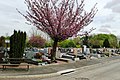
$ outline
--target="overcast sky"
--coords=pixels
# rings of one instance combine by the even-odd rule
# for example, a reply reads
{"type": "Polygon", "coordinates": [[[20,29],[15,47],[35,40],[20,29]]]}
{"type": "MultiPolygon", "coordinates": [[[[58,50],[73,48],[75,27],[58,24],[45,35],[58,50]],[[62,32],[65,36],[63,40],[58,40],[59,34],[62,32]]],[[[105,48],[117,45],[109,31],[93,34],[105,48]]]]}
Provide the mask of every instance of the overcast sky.
{"type": "MultiPolygon", "coordinates": [[[[119,32],[120,28],[120,0],[85,0],[86,6],[85,5],[86,10],[88,10],[89,11],[95,3],[99,3],[97,5],[98,11],[95,17],[94,16],[94,21],[88,26],[85,28],[90,29],[92,27],[96,28],[97,29],[92,32],[93,33],[111,33],[116,35],[120,35],[120,30],[119,32]]],[[[11,35],[13,32],[15,28],[15,30],[19,30],[26,31],[28,34],[30,31],[32,26],[28,25],[25,23],[26,21],[23,16],[22,16],[17,12],[16,8],[20,10],[21,12],[25,13],[25,12],[27,9],[25,3],[24,5],[24,0],[1,0],[0,3],[0,36],[6,36],[6,34],[11,35]]]]}

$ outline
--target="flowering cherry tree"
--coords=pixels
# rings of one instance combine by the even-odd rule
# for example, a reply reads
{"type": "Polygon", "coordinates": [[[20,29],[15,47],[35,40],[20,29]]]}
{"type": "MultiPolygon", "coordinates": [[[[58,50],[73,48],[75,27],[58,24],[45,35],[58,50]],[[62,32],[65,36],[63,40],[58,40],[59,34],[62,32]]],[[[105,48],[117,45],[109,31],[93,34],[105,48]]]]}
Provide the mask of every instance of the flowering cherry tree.
{"type": "Polygon", "coordinates": [[[32,35],[30,38],[29,43],[32,47],[44,47],[45,45],[45,41],[47,41],[40,36],[36,36],[32,35]]]}
{"type": "Polygon", "coordinates": [[[35,26],[40,30],[48,34],[54,42],[53,45],[53,47],[51,55],[51,59],[54,60],[55,60],[56,51],[57,43],[60,41],[62,41],[71,37],[76,34],[84,27],[88,25],[92,22],[93,18],[95,15],[97,11],[96,5],[92,8],[90,12],[86,12],[84,9],[84,0],[82,0],[79,2],[76,0],[25,0],[25,2],[28,8],[28,11],[26,11],[26,15],[21,13],[27,20],[28,21],[35,26]]]}

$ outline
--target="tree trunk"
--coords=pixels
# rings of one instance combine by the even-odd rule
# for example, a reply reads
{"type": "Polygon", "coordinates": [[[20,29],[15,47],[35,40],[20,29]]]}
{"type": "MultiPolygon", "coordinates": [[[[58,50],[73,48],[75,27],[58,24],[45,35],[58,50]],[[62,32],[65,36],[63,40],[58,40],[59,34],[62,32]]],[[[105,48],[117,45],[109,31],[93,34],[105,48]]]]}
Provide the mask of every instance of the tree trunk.
{"type": "Polygon", "coordinates": [[[51,60],[52,62],[56,62],[56,50],[58,41],[59,40],[55,39],[53,45],[51,52],[51,60]]]}

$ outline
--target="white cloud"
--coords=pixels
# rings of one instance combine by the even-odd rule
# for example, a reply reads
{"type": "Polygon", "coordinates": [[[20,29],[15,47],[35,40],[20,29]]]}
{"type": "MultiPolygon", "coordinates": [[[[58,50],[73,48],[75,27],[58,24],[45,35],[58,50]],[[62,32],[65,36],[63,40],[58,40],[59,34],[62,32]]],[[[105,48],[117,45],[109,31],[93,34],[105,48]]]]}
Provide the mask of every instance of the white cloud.
{"type": "Polygon", "coordinates": [[[29,31],[31,28],[31,26],[29,26],[26,24],[25,23],[26,21],[23,16],[18,13],[16,9],[16,8],[20,10],[21,12],[25,13],[26,7],[25,3],[24,5],[24,0],[1,0],[0,3],[0,28],[1,32],[0,30],[0,36],[2,36],[3,35],[4,37],[7,32],[10,36],[13,32],[15,28],[15,30],[20,30],[29,32],[29,31]]]}
{"type": "Polygon", "coordinates": [[[111,28],[111,26],[109,25],[105,25],[101,26],[101,28],[111,28]]]}
{"type": "Polygon", "coordinates": [[[111,31],[105,28],[101,28],[100,30],[99,28],[99,32],[107,34],[111,33],[111,31]]]}
{"type": "Polygon", "coordinates": [[[98,30],[97,28],[97,33],[101,33],[108,34],[112,33],[111,26],[109,25],[102,25],[98,30]]]}
{"type": "Polygon", "coordinates": [[[111,8],[117,5],[120,5],[120,0],[113,0],[109,2],[108,2],[105,7],[106,8],[111,8]]]}
{"type": "Polygon", "coordinates": [[[120,0],[105,0],[109,2],[105,2],[107,3],[105,4],[100,8],[102,9],[99,9],[98,13],[94,19],[95,21],[94,20],[92,24],[93,24],[95,25],[92,25],[96,27],[96,31],[93,32],[95,33],[111,33],[116,35],[120,35],[119,31],[120,29],[120,23],[119,25],[120,21],[120,14],[119,16],[120,12],[120,0]]]}
{"type": "Polygon", "coordinates": [[[106,4],[104,8],[107,8],[112,10],[113,12],[120,13],[120,0],[112,0],[112,1],[106,4]]]}

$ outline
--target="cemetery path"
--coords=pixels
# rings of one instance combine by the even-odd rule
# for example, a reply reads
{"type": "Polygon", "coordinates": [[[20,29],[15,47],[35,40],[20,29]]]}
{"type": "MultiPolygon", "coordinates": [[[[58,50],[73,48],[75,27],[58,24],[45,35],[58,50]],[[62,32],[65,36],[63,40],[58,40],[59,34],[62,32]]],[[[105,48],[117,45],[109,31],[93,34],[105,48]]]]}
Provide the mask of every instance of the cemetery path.
{"type": "Polygon", "coordinates": [[[72,73],[62,75],[48,78],[42,79],[40,80],[120,80],[120,60],[116,60],[118,61],[111,61],[107,63],[97,65],[93,65],[85,68],[79,69],[76,71],[72,73]]]}
{"type": "MultiPolygon", "coordinates": [[[[114,56],[116,57],[103,58],[99,59],[87,60],[83,60],[75,62],[68,63],[64,63],[60,64],[62,63],[58,63],[42,66],[31,66],[29,71],[27,71],[16,69],[18,70],[10,69],[12,70],[8,69],[4,71],[0,70],[0,80],[3,80],[3,78],[6,80],[41,80],[41,78],[44,78],[48,76],[48,77],[52,77],[55,78],[52,76],[61,76],[57,74],[55,74],[59,71],[69,69],[77,69],[79,72],[79,69],[82,70],[80,69],[84,70],[84,68],[88,68],[90,66],[98,65],[98,64],[102,65],[100,64],[105,64],[111,62],[117,61],[120,60],[120,56],[114,56]],[[10,77],[10,76],[14,76],[14,77],[10,77]],[[17,76],[18,76],[20,77],[15,77],[17,76]]],[[[50,79],[46,79],[44,80],[48,80],[50,79]]],[[[57,79],[52,79],[55,80],[57,79]]],[[[63,80],[65,79],[60,79],[63,80]]],[[[69,80],[71,79],[66,79],[69,80]]],[[[51,78],[50,80],[52,80],[51,78]]],[[[93,80],[92,78],[91,80],[93,80]]]]}

